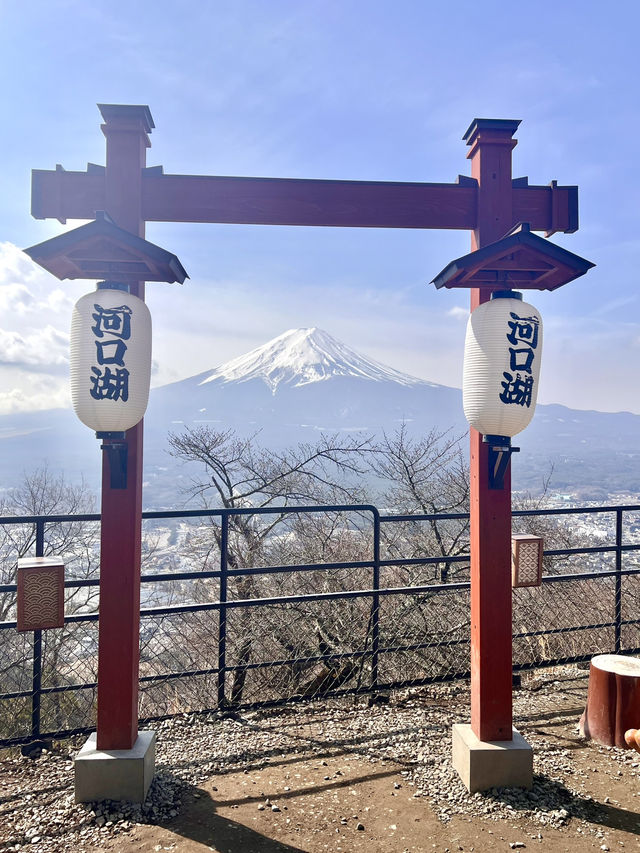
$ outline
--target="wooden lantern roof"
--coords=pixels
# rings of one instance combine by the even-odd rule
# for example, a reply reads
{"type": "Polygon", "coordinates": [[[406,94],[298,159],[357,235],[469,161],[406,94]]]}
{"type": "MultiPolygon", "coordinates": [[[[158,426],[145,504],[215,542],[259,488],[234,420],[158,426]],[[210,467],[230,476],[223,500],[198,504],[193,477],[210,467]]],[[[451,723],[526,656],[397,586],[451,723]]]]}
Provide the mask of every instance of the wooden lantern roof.
{"type": "Polygon", "coordinates": [[[98,211],[94,221],[24,250],[33,260],[59,279],[80,279],[113,280],[128,284],[137,281],[183,282],[188,276],[177,256],[154,244],[118,227],[104,211],[98,211]]]}
{"type": "Polygon", "coordinates": [[[509,232],[506,237],[451,262],[431,281],[438,288],[489,288],[554,290],[578,277],[583,275],[595,264],[531,232],[528,223],[521,223],[509,232]]]}

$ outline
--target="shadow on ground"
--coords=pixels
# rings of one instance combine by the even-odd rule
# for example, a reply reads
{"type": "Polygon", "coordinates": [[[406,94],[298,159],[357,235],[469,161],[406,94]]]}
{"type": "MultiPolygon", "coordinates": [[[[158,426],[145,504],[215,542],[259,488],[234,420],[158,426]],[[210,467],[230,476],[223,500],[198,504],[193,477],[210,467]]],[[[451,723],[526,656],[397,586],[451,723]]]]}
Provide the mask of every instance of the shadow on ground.
{"type": "MultiPolygon", "coordinates": [[[[182,785],[183,806],[178,817],[164,824],[165,828],[184,839],[224,853],[302,853],[309,848],[295,846],[275,839],[264,833],[247,825],[247,807],[256,808],[257,803],[265,803],[265,794],[244,794],[225,796],[219,793],[215,785],[212,792],[190,785],[182,785]],[[241,820],[235,820],[222,813],[239,807],[243,809],[241,820]]],[[[374,784],[382,780],[398,776],[398,767],[394,766],[384,770],[345,778],[336,778],[309,786],[297,787],[288,791],[280,788],[271,795],[278,800],[277,812],[281,815],[289,809],[286,803],[304,798],[307,802],[318,796],[331,795],[362,784],[374,784]]],[[[274,834],[284,829],[281,823],[279,827],[274,823],[269,824],[274,834]]],[[[271,815],[270,807],[267,803],[263,811],[267,818],[271,815]]]]}
{"type": "MultiPolygon", "coordinates": [[[[304,853],[303,849],[277,841],[237,821],[231,820],[218,814],[219,803],[209,794],[198,790],[199,799],[193,801],[183,813],[170,824],[170,831],[197,844],[205,845],[212,850],[228,853],[299,853],[304,853]]],[[[186,799],[193,799],[193,790],[184,792],[186,799]]]]}
{"type": "Polygon", "coordinates": [[[599,801],[578,795],[568,789],[562,784],[547,777],[535,774],[532,792],[524,791],[514,793],[512,789],[502,789],[495,795],[487,794],[487,799],[502,803],[518,811],[534,808],[544,810],[552,813],[560,808],[567,812],[567,819],[573,818],[593,824],[634,834],[640,836],[640,817],[637,812],[599,802],[599,801]],[[533,801],[532,794],[537,798],[533,801]]]}

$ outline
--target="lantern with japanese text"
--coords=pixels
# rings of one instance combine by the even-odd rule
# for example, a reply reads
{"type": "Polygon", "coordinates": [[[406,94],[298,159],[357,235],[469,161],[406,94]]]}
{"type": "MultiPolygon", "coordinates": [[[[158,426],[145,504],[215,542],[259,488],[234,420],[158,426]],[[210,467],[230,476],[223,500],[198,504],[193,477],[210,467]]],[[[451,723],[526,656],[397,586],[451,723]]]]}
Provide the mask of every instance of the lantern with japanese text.
{"type": "Polygon", "coordinates": [[[151,319],[149,310],[143,301],[129,293],[129,286],[114,282],[99,282],[96,291],[80,297],[73,310],[71,332],[71,363],[70,378],[73,407],[79,419],[98,433],[123,433],[138,423],[144,415],[148,403],[151,365],[151,319]]]}
{"type": "Polygon", "coordinates": [[[542,342],[542,322],[539,312],[532,306],[522,301],[522,295],[514,290],[493,292],[491,300],[478,306],[469,317],[466,334],[463,377],[463,405],[465,415],[470,424],[484,436],[507,439],[522,431],[530,422],[534,413],[537,395],[542,342]]]}

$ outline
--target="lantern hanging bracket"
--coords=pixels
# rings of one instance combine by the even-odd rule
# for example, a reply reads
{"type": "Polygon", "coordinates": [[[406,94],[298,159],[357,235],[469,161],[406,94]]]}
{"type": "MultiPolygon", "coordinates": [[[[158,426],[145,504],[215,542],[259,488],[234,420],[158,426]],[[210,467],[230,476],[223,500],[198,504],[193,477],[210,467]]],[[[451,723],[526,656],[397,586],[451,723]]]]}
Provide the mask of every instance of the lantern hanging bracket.
{"type": "Polygon", "coordinates": [[[128,447],[124,439],[126,434],[122,432],[96,432],[96,437],[100,439],[112,439],[107,443],[100,444],[101,449],[107,454],[110,476],[110,489],[127,489],[127,475],[128,447]]]}
{"type": "Polygon", "coordinates": [[[520,448],[512,446],[510,437],[495,435],[483,435],[483,442],[489,445],[488,450],[488,479],[489,489],[496,490],[500,490],[504,489],[504,478],[509,465],[512,454],[520,451],[520,448]]]}

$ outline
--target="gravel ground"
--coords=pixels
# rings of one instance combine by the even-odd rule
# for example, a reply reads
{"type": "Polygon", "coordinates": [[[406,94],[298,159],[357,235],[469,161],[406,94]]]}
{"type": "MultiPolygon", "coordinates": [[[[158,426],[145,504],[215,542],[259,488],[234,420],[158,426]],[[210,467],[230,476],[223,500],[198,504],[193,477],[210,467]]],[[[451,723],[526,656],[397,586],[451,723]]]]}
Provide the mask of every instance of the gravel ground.
{"type": "MultiPolygon", "coordinates": [[[[205,787],[215,792],[217,778],[261,772],[260,795],[252,808],[276,816],[282,809],[268,794],[265,773],[291,762],[313,759],[332,771],[321,778],[332,784],[353,765],[340,765],[338,759],[368,766],[372,772],[393,767],[395,792],[409,793],[412,799],[426,801],[442,826],[469,818],[490,832],[500,826],[521,827],[529,845],[550,829],[572,835],[586,841],[575,849],[609,849],[609,845],[639,844],[640,824],[636,798],[640,797],[640,756],[635,752],[587,744],[578,737],[577,722],[587,692],[585,675],[569,668],[554,674],[555,681],[541,682],[531,678],[514,694],[514,716],[521,731],[534,749],[534,786],[530,792],[504,788],[470,796],[451,767],[451,724],[468,719],[468,684],[457,684],[400,692],[369,706],[366,700],[316,703],[269,712],[252,712],[225,718],[217,715],[185,716],[153,724],[158,736],[156,775],[145,804],[108,803],[77,806],[73,800],[73,758],[83,740],[62,741],[36,758],[24,758],[16,751],[0,753],[0,851],[28,850],[37,853],[71,850],[126,849],[139,827],[163,827],[179,819],[187,804],[197,801],[205,787]]],[[[336,817],[338,829],[356,817],[344,814],[336,817]]],[[[525,846],[515,833],[508,846],[525,846]]],[[[377,849],[401,852],[403,848],[383,845],[377,849]]],[[[148,849],[162,850],[162,843],[148,849]]]]}

